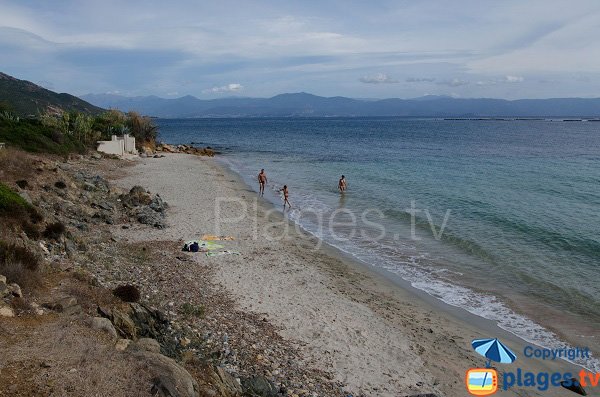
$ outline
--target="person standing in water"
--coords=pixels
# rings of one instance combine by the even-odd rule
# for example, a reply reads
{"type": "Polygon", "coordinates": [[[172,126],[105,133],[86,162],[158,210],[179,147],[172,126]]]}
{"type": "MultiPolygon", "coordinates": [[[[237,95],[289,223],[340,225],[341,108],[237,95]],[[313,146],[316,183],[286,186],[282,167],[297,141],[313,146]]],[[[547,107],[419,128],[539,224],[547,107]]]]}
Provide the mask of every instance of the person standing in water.
{"type": "Polygon", "coordinates": [[[265,186],[267,182],[267,177],[264,169],[261,169],[260,173],[258,174],[259,190],[259,194],[262,196],[264,196],[264,192],[265,186]]]}
{"type": "Polygon", "coordinates": [[[342,175],[339,181],[338,186],[339,189],[341,193],[344,193],[346,189],[346,180],[344,175],[342,175]]]}
{"type": "Polygon", "coordinates": [[[280,192],[283,192],[284,198],[284,211],[287,203],[288,207],[289,205],[289,210],[292,207],[288,199],[289,198],[289,194],[288,190],[287,185],[283,185],[285,186],[281,189],[280,188],[280,192]]]}

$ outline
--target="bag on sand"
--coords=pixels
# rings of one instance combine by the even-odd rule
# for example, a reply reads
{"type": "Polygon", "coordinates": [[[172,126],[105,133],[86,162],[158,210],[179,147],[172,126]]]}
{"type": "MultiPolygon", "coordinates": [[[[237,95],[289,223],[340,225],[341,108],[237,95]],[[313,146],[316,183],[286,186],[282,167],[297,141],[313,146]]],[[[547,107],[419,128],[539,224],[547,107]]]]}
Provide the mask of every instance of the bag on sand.
{"type": "Polygon", "coordinates": [[[198,242],[194,241],[193,242],[189,242],[185,244],[184,243],[183,251],[192,252],[199,252],[200,248],[198,242]]]}

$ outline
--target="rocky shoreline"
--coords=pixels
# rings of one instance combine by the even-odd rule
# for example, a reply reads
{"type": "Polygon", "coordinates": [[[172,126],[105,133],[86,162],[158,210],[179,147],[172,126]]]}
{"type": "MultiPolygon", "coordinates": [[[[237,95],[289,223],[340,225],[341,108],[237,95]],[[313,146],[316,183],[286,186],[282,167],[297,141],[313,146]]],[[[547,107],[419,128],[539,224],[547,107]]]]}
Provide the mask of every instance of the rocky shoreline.
{"type": "MultiPolygon", "coordinates": [[[[52,239],[30,236],[16,228],[2,237],[14,239],[16,245],[30,248],[40,259],[41,285],[22,289],[16,284],[7,284],[4,276],[0,277],[2,330],[8,330],[32,319],[37,323],[68,322],[94,331],[117,352],[143,363],[149,377],[144,395],[183,396],[343,396],[343,385],[333,380],[331,374],[305,366],[296,346],[283,339],[265,317],[236,308],[232,299],[213,283],[210,268],[197,266],[189,254],[183,253],[179,242],[169,241],[133,243],[115,237],[112,231],[117,228],[126,233],[131,226],[164,229],[169,207],[158,194],[151,194],[137,185],[128,190],[115,187],[106,176],[116,174],[126,163],[122,160],[93,157],[73,156],[64,161],[42,156],[24,155],[20,164],[12,164],[32,177],[19,184],[7,182],[48,220],[64,225],[64,231],[52,239]],[[123,285],[132,286],[142,294],[138,302],[124,302],[110,292],[123,285]],[[195,266],[192,278],[189,273],[190,266],[195,266]]],[[[10,384],[11,380],[2,377],[16,363],[6,358],[0,360],[0,382],[10,384]]],[[[55,390],[33,381],[39,395],[55,395],[55,390]]],[[[8,351],[19,346],[17,342],[0,338],[0,347],[8,351]]],[[[31,377],[35,380],[53,364],[44,361],[31,377]]],[[[3,180],[14,178],[8,168],[1,176],[3,180]]],[[[58,383],[68,372],[54,374],[58,383]]],[[[13,387],[10,395],[24,395],[13,387]]]]}

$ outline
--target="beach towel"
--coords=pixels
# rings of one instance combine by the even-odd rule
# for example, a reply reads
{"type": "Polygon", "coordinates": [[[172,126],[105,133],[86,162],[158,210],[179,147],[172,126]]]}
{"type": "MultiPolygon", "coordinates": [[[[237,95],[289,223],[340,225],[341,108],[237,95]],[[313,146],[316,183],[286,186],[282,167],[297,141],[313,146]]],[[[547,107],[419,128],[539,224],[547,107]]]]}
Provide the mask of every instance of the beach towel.
{"type": "Polygon", "coordinates": [[[234,237],[230,236],[221,236],[205,234],[205,235],[202,236],[201,239],[207,241],[219,241],[219,240],[223,241],[225,240],[230,241],[235,239],[234,237]]]}
{"type": "Polygon", "coordinates": [[[199,240],[192,240],[184,243],[183,251],[194,252],[205,252],[224,248],[224,246],[211,241],[199,240]],[[197,246],[197,250],[193,251],[191,249],[196,249],[197,246]]]}

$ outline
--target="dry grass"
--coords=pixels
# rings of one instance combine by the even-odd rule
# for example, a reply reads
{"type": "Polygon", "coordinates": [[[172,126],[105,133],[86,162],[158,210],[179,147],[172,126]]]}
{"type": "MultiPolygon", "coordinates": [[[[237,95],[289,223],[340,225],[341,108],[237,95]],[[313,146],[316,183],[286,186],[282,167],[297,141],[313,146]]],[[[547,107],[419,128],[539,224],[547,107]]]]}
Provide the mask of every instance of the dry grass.
{"type": "Polygon", "coordinates": [[[33,155],[29,153],[12,148],[7,148],[0,151],[0,180],[11,183],[19,181],[21,183],[25,182],[25,187],[18,186],[24,189],[30,184],[30,180],[32,176],[32,171],[36,168],[36,164],[39,158],[39,155],[33,155]]]}
{"type": "Polygon", "coordinates": [[[66,316],[45,315],[35,317],[15,318],[5,324],[7,332],[0,340],[0,349],[3,353],[0,359],[0,397],[51,396],[93,397],[98,396],[150,396],[151,378],[147,364],[128,355],[115,350],[112,343],[105,335],[96,332],[84,325],[81,319],[74,320],[66,316]]]}
{"type": "Polygon", "coordinates": [[[40,284],[42,279],[39,272],[40,262],[38,257],[25,248],[12,244],[7,244],[0,241],[0,274],[5,275],[9,283],[16,283],[23,288],[27,290],[37,288],[40,284]]]}

